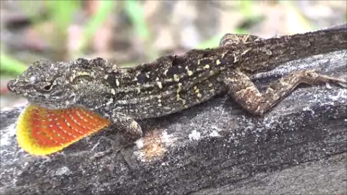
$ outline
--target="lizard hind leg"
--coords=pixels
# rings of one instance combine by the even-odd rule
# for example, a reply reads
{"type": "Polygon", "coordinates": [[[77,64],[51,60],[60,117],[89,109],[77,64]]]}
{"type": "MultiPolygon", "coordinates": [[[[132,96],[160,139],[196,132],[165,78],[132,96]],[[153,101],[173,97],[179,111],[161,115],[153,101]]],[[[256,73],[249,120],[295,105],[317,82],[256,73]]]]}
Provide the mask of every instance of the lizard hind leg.
{"type": "Polygon", "coordinates": [[[270,83],[268,87],[264,93],[260,93],[256,86],[250,79],[247,75],[238,70],[235,70],[228,73],[224,79],[224,83],[226,84],[229,96],[233,97],[237,103],[238,103],[245,109],[249,112],[256,115],[262,115],[269,110],[279,102],[299,85],[299,84],[304,83],[312,85],[316,85],[331,82],[339,85],[343,87],[347,85],[347,81],[337,78],[319,74],[312,70],[307,70],[295,72],[291,73],[272,83],[270,83]]]}
{"type": "Polygon", "coordinates": [[[224,35],[220,40],[219,46],[224,46],[234,44],[244,44],[246,43],[255,41],[263,39],[263,38],[260,37],[255,35],[243,34],[234,34],[228,33],[224,35]]]}

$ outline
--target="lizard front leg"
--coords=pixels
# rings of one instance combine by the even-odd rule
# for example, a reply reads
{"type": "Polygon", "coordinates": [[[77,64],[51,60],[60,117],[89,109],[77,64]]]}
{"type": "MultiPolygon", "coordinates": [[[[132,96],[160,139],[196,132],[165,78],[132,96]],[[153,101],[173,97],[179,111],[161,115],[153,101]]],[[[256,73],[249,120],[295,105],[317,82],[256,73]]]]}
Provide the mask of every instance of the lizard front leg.
{"type": "Polygon", "coordinates": [[[260,37],[255,35],[243,34],[236,34],[226,33],[221,39],[219,45],[222,46],[233,44],[246,43],[255,41],[264,39],[260,37]]]}
{"type": "MultiPolygon", "coordinates": [[[[112,112],[112,119],[111,128],[117,129],[122,135],[120,140],[124,141],[126,146],[133,142],[134,141],[142,137],[143,133],[142,132],[141,126],[132,118],[123,113],[116,112],[112,112]]],[[[115,153],[121,150],[123,148],[119,148],[115,147],[116,146],[116,142],[106,137],[103,138],[107,140],[113,145],[113,147],[109,148],[104,151],[98,152],[92,155],[91,158],[93,160],[99,158],[100,158],[113,151],[115,153]]]]}
{"type": "Polygon", "coordinates": [[[140,138],[143,134],[141,126],[131,117],[123,113],[115,112],[112,115],[112,124],[115,128],[119,129],[122,134],[127,138],[130,140],[136,140],[140,138]]]}
{"type": "Polygon", "coordinates": [[[347,81],[340,79],[319,74],[312,70],[307,70],[291,73],[272,83],[271,83],[263,94],[259,92],[259,91],[255,85],[246,74],[243,73],[239,70],[234,70],[227,73],[223,81],[226,85],[228,94],[232,97],[245,109],[249,112],[256,115],[262,115],[274,106],[300,84],[305,83],[313,85],[321,84],[331,82],[343,86],[347,86],[347,81]]]}

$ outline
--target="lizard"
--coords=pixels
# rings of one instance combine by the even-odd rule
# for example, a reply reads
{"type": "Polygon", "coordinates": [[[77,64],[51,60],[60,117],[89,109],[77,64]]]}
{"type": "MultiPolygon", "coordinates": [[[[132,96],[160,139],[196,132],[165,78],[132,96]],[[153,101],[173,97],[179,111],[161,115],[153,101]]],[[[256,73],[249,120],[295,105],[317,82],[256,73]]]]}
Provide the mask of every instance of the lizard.
{"type": "Polygon", "coordinates": [[[343,79],[318,73],[314,70],[304,70],[292,72],[269,84],[265,92],[260,92],[250,78],[254,74],[272,70],[282,63],[318,54],[347,49],[347,30],[345,26],[291,35],[286,35],[264,39],[254,35],[243,35],[227,34],[221,38],[219,47],[204,49],[193,49],[181,55],[166,55],[158,58],[154,61],[129,68],[119,68],[116,64],[101,58],[88,59],[80,58],[76,60],[67,62],[60,62],[36,61],[23,73],[7,83],[9,91],[28,99],[29,105],[22,113],[17,122],[17,139],[20,146],[29,153],[36,155],[47,155],[59,151],[86,136],[96,132],[105,127],[112,125],[133,140],[140,138],[143,133],[138,121],[144,119],[161,117],[184,110],[206,101],[219,94],[226,93],[248,112],[256,116],[262,116],[277,104],[301,83],[313,85],[328,83],[334,83],[342,87],[347,87],[347,81],[343,79]]]}

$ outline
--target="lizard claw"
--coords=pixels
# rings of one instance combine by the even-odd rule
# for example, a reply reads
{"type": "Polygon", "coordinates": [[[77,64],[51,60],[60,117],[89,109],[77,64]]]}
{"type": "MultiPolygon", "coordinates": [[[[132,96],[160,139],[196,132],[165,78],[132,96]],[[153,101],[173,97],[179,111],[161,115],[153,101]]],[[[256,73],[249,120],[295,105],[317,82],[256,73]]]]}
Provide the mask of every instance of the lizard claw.
{"type": "Polygon", "coordinates": [[[347,81],[343,80],[342,82],[336,82],[336,84],[337,84],[343,88],[347,88],[347,81]]]}
{"type": "Polygon", "coordinates": [[[337,85],[338,85],[343,88],[347,88],[347,80],[346,79],[341,77],[338,77],[333,80],[332,81],[337,85]]]}

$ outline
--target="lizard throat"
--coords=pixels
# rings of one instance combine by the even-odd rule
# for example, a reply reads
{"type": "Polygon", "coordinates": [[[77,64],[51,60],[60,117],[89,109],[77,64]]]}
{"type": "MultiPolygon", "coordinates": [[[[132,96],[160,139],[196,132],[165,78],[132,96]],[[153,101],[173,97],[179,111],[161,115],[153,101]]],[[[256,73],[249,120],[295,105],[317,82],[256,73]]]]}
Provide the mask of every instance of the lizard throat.
{"type": "Polygon", "coordinates": [[[17,136],[18,144],[27,152],[36,155],[47,155],[61,150],[66,147],[91,134],[96,132],[109,125],[110,121],[82,108],[72,108],[56,110],[51,110],[30,104],[22,113],[19,118],[17,126],[17,136]]]}

